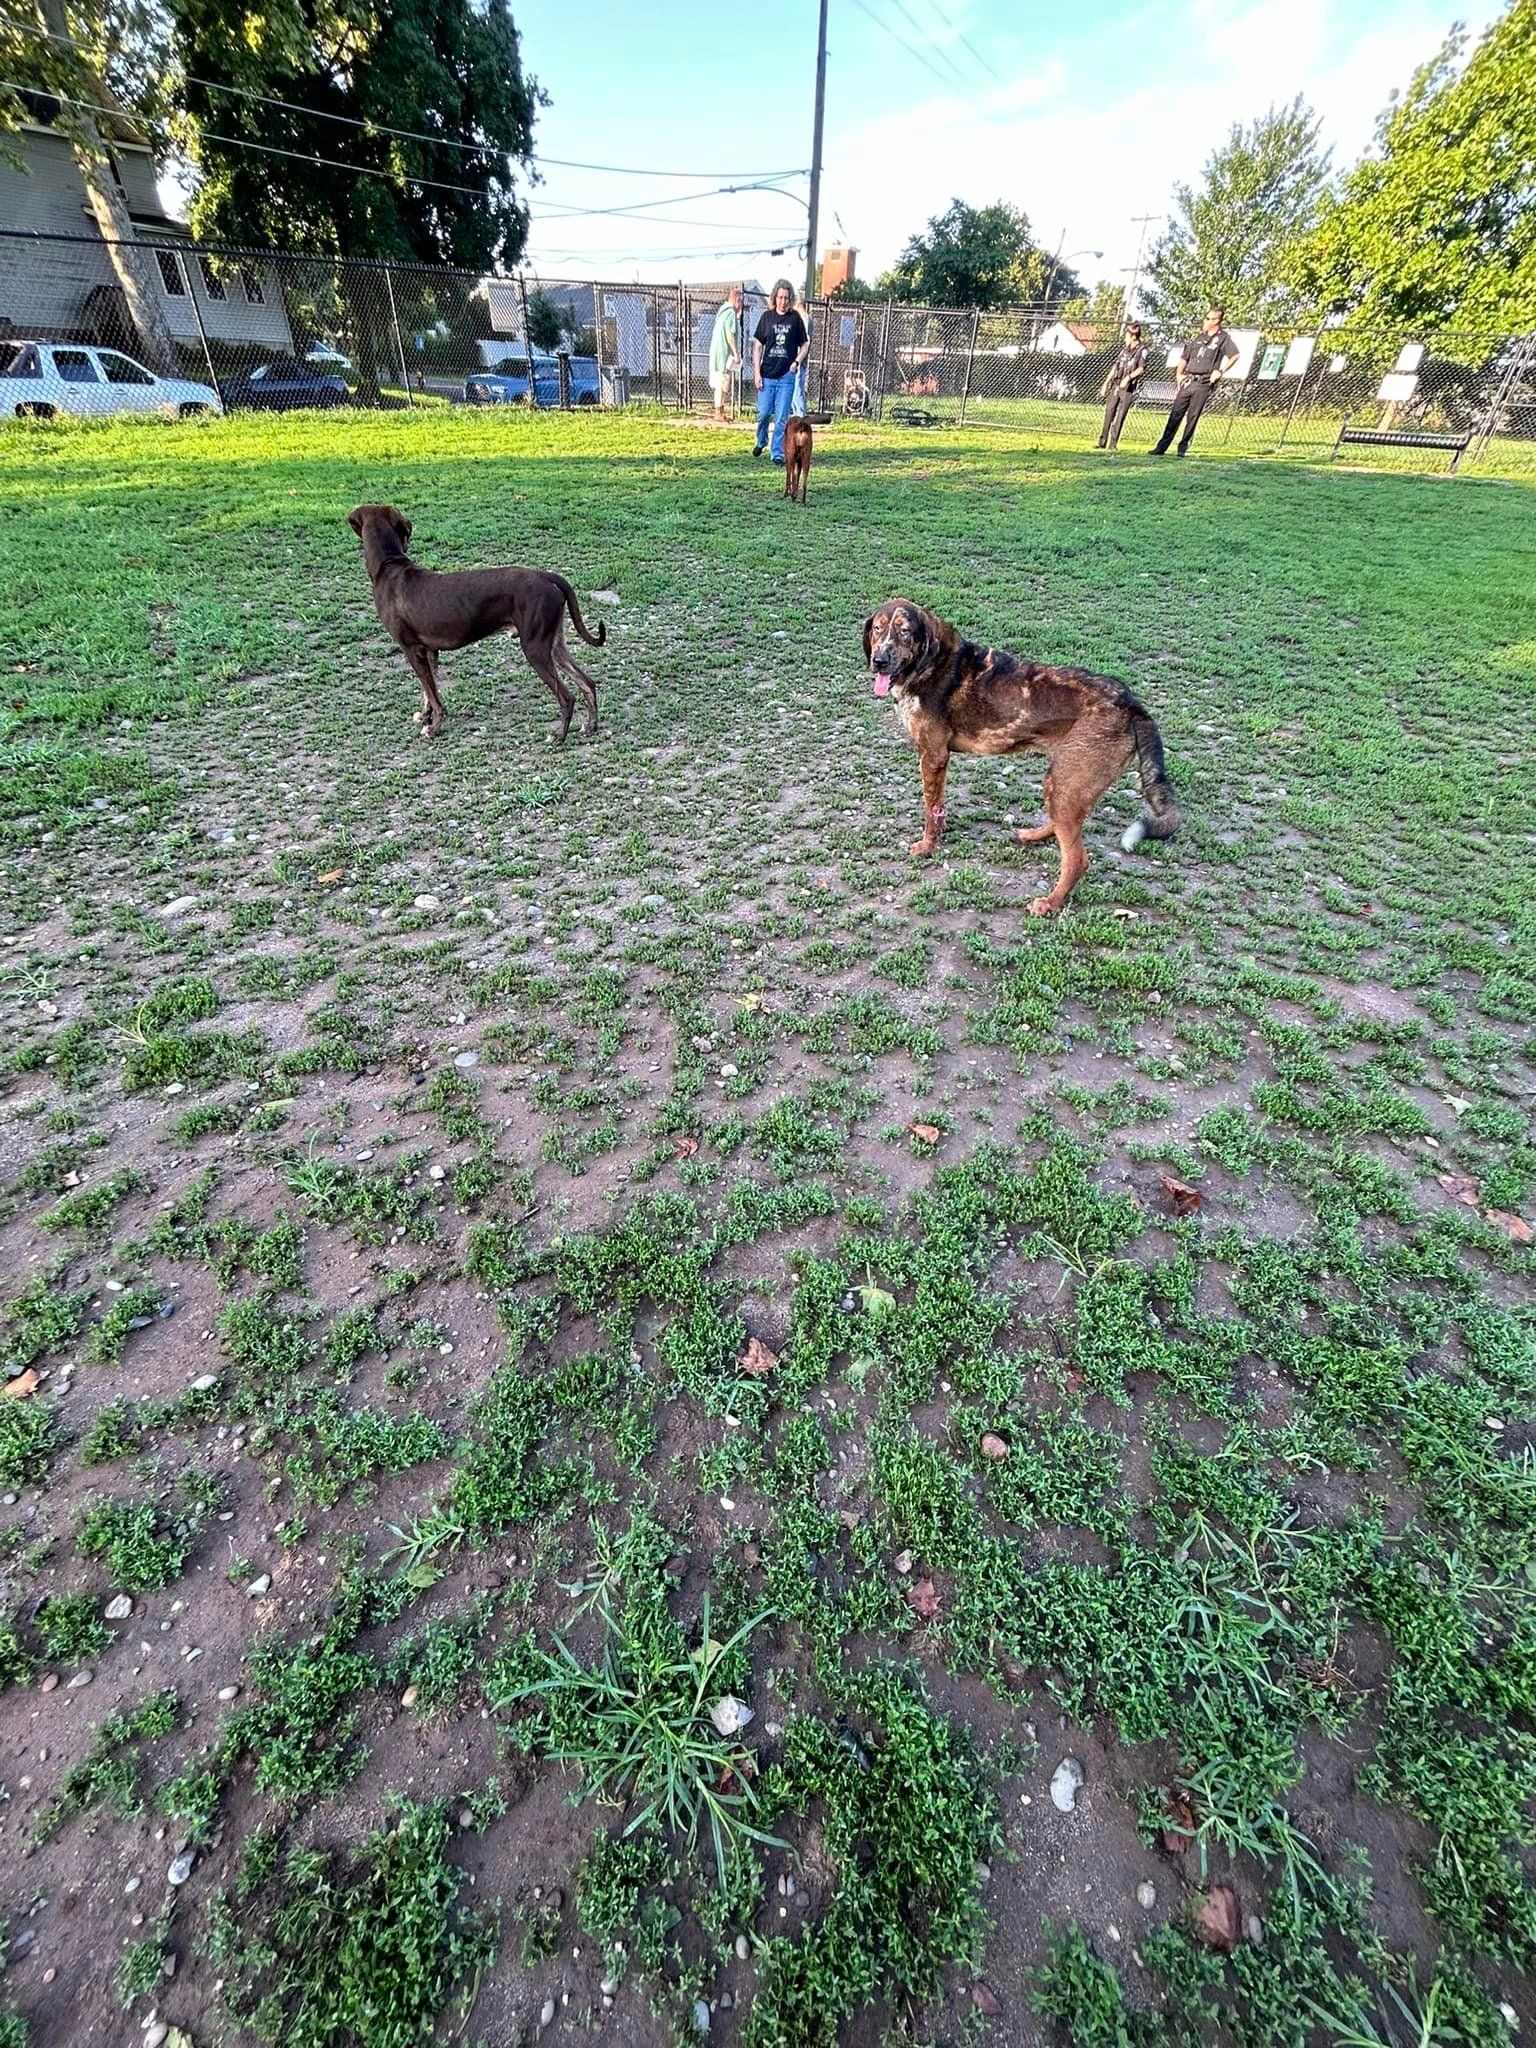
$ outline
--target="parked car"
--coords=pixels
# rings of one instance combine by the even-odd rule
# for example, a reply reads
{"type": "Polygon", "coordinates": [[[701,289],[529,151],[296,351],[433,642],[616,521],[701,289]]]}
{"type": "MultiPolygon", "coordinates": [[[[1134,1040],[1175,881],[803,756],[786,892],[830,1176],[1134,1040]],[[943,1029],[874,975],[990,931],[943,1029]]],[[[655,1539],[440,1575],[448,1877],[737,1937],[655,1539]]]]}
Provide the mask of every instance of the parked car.
{"type": "Polygon", "coordinates": [[[101,347],[24,340],[0,345],[0,412],[24,418],[91,417],[125,414],[155,414],[175,419],[223,412],[219,394],[209,385],[159,376],[120,351],[101,347]]]}
{"type": "Polygon", "coordinates": [[[273,357],[223,380],[220,388],[225,406],[265,409],[333,407],[348,404],[351,395],[343,378],[327,367],[289,357],[273,357]]]}
{"type": "MultiPolygon", "coordinates": [[[[511,355],[499,361],[494,371],[476,372],[464,381],[464,402],[473,404],[528,403],[529,382],[527,356],[511,355]]],[[[595,407],[599,402],[600,382],[596,357],[570,356],[570,404],[595,407]]],[[[552,353],[533,352],[534,386],[538,406],[549,408],[560,404],[560,357],[552,353]]]]}
{"type": "Polygon", "coordinates": [[[352,371],[353,366],[351,359],[333,346],[322,341],[316,341],[306,350],[305,359],[308,363],[324,365],[334,373],[344,375],[352,371]]]}

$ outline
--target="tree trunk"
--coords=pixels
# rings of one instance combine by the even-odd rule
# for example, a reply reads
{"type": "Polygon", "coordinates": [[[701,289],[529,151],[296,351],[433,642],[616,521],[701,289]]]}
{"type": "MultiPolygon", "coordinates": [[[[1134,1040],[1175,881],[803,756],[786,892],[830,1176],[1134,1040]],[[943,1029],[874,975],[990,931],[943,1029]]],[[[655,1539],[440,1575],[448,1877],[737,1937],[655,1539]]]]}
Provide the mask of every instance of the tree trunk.
{"type": "MultiPolygon", "coordinates": [[[[176,369],[175,347],[164,312],[155,263],[132,243],[135,231],[123,196],[114,182],[102,137],[89,108],[77,106],[68,109],[70,142],[96,224],[124,299],[126,311],[139,337],[139,347],[148,368],[163,375],[176,369]]],[[[105,81],[70,43],[70,30],[63,0],[35,0],[42,26],[54,40],[54,53],[62,61],[67,53],[82,84],[77,97],[103,106],[111,101],[105,81]]]]}

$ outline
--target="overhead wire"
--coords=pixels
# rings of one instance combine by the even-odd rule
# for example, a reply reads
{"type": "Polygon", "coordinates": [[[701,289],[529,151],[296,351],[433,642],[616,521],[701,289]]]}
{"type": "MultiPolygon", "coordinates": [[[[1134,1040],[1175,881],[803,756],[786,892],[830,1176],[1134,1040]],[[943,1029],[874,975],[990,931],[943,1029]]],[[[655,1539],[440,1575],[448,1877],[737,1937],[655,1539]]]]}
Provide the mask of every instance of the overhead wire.
{"type": "MultiPolygon", "coordinates": [[[[183,73],[184,82],[219,93],[381,135],[484,155],[507,154],[483,142],[471,142],[423,131],[411,131],[314,107],[183,73]]],[[[663,170],[559,158],[534,151],[528,161],[553,167],[582,170],[594,173],[667,179],[687,179],[718,176],[759,179],[806,176],[804,169],[764,172],[735,172],[663,170]]],[[[89,45],[0,12],[0,22],[22,33],[87,52],[89,45]]],[[[40,85],[10,87],[66,100],[71,104],[88,105],[40,85]]],[[[98,107],[98,111],[122,113],[120,108],[98,107]]]]}

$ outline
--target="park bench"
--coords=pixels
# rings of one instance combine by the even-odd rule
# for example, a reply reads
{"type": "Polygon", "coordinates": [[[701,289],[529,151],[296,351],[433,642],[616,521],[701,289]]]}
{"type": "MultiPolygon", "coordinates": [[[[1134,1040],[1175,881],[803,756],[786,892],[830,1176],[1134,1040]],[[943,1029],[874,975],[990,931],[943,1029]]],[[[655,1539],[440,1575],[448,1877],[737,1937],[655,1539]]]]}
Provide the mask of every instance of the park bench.
{"type": "Polygon", "coordinates": [[[1451,456],[1450,471],[1454,472],[1471,439],[1470,435],[1403,430],[1382,429],[1352,426],[1346,421],[1341,427],[1333,451],[1334,456],[1341,445],[1367,445],[1448,452],[1451,456]]]}

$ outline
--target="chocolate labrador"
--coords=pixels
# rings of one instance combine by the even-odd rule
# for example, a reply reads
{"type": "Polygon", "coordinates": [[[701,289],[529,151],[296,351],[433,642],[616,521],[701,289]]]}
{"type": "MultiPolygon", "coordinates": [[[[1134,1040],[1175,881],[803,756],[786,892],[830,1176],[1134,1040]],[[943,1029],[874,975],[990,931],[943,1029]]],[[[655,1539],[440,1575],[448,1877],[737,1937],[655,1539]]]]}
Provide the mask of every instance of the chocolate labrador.
{"type": "Polygon", "coordinates": [[[599,648],[606,643],[606,625],[600,621],[595,635],[586,628],[572,586],[560,575],[518,566],[436,573],[410,561],[405,549],[413,531],[411,521],[390,505],[361,505],[348,514],[348,523],[360,537],[378,616],[404,653],[422,688],[421,719],[430,738],[440,732],[445,712],[437,685],[438,656],[506,630],[520,639],[526,660],[554,696],[560,713],[554,738],[565,741],[576,701],[561,672],[566,671],[580,688],[586,704],[585,730],[590,736],[597,728],[596,682],[576,664],[565,643],[563,625],[567,609],[582,640],[599,648]]]}

